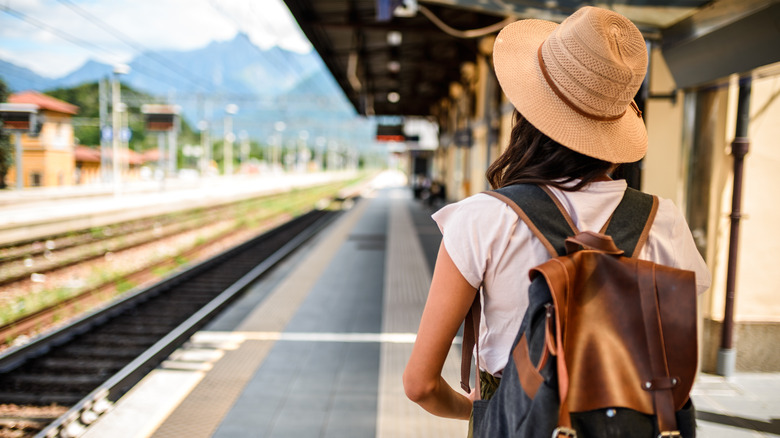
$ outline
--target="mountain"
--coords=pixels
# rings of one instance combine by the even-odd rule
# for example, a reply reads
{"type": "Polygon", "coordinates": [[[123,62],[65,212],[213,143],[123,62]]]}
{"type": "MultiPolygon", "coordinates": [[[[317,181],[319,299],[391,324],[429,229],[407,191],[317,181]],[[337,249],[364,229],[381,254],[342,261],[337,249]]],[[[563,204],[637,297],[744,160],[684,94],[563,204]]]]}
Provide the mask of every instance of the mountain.
{"type": "MultiPolygon", "coordinates": [[[[141,54],[129,62],[130,72],[120,77],[121,81],[139,90],[153,95],[168,96],[172,93],[192,93],[253,94],[263,96],[271,96],[283,94],[294,88],[300,81],[325,68],[318,55],[312,51],[304,54],[288,51],[275,46],[264,50],[254,45],[246,34],[240,33],[231,41],[214,42],[203,48],[190,51],[152,51],[141,54]]],[[[11,90],[18,91],[29,89],[44,91],[49,89],[74,87],[113,75],[113,66],[92,60],[88,61],[76,70],[60,78],[45,78],[25,68],[0,59],[0,74],[11,90]]]]}
{"type": "Polygon", "coordinates": [[[272,96],[282,94],[291,89],[303,78],[307,77],[311,72],[323,68],[316,52],[300,54],[275,47],[263,50],[254,45],[246,34],[239,33],[232,41],[214,42],[203,48],[186,52],[167,51],[149,52],[137,57],[129,64],[131,72],[121,79],[134,87],[147,92],[166,96],[172,93],[193,93],[254,94],[264,96],[272,96]]]}
{"type": "Polygon", "coordinates": [[[113,67],[93,60],[89,60],[78,69],[62,77],[55,80],[55,86],[58,88],[70,88],[79,86],[88,83],[94,83],[100,78],[107,77],[112,74],[113,67]]]}
{"type": "Polygon", "coordinates": [[[4,61],[0,58],[0,78],[2,78],[11,91],[20,91],[32,89],[41,91],[53,88],[55,85],[55,80],[43,77],[26,68],[18,66],[9,62],[4,61]]]}
{"type": "MultiPolygon", "coordinates": [[[[213,135],[220,136],[226,104],[237,104],[240,110],[234,117],[236,132],[243,130],[264,140],[274,133],[275,123],[283,119],[287,125],[286,134],[292,136],[302,132],[327,132],[340,124],[333,121],[355,119],[356,113],[316,52],[298,53],[276,47],[262,49],[254,45],[246,34],[239,33],[232,40],[212,43],[204,47],[189,51],[152,51],[141,54],[129,62],[130,72],[119,77],[123,85],[153,96],[156,101],[181,105],[183,117],[194,127],[202,119],[211,120],[213,135]]],[[[57,88],[71,88],[87,83],[93,83],[112,75],[112,66],[89,60],[78,69],[60,78],[52,79],[44,78],[28,70],[0,60],[0,75],[13,91],[32,89],[44,92],[57,88]]]]}

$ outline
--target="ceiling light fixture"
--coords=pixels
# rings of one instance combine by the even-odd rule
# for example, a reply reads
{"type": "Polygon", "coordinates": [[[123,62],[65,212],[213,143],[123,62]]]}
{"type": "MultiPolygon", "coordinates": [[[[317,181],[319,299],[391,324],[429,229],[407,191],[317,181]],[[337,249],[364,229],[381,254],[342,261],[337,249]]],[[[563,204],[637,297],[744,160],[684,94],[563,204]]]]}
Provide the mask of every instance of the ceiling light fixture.
{"type": "Polygon", "coordinates": [[[396,30],[392,30],[394,31],[389,31],[387,34],[387,43],[391,46],[399,46],[402,42],[403,37],[401,32],[396,30]]]}
{"type": "Polygon", "coordinates": [[[393,73],[397,73],[401,70],[401,65],[399,61],[395,60],[392,60],[387,63],[387,68],[389,72],[393,73]]]}

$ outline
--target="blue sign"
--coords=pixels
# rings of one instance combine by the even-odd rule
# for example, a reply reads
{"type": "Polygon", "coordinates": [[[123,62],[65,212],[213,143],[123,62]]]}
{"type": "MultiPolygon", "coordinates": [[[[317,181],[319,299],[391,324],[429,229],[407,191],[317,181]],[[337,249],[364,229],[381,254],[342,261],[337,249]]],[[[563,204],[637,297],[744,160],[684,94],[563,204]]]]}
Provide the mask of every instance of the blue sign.
{"type": "MultiPolygon", "coordinates": [[[[101,139],[105,141],[111,141],[113,138],[113,128],[110,126],[106,126],[101,129],[101,139]]],[[[119,137],[121,141],[125,142],[129,142],[132,137],[132,132],[129,127],[125,127],[121,129],[119,137]]]]}
{"type": "Polygon", "coordinates": [[[132,132],[128,127],[124,127],[120,132],[120,137],[121,141],[125,142],[129,142],[132,136],[132,132]]]}

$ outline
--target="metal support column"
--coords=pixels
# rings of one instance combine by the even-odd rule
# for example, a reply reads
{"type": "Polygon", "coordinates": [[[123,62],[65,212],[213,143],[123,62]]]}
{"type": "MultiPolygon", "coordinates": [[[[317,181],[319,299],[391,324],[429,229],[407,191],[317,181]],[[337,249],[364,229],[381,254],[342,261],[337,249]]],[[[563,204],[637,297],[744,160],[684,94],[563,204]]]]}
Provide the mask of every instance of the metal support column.
{"type": "Polygon", "coordinates": [[[121,187],[120,153],[121,121],[121,95],[121,86],[119,80],[119,75],[122,74],[120,68],[115,68],[112,78],[112,152],[111,156],[112,164],[112,179],[114,195],[118,197],[121,187]]]}
{"type": "Polygon", "coordinates": [[[744,159],[749,150],[748,128],[751,87],[751,77],[740,79],[735,138],[732,143],[731,149],[734,159],[733,166],[733,184],[731,222],[727,274],[727,284],[721,342],[717,360],[717,374],[727,377],[733,375],[736,363],[736,351],[733,344],[734,318],[734,310],[738,254],[740,220],[742,216],[741,209],[743,182],[744,159]]]}
{"type": "Polygon", "coordinates": [[[113,134],[109,134],[108,113],[108,78],[102,78],[98,81],[99,89],[99,97],[100,141],[100,179],[101,183],[106,184],[109,180],[109,173],[108,169],[109,161],[109,136],[113,134]]]}
{"type": "Polygon", "coordinates": [[[17,131],[14,133],[15,139],[15,163],[16,185],[15,189],[20,190],[24,188],[23,180],[24,182],[23,162],[22,133],[21,131],[17,131]]]}

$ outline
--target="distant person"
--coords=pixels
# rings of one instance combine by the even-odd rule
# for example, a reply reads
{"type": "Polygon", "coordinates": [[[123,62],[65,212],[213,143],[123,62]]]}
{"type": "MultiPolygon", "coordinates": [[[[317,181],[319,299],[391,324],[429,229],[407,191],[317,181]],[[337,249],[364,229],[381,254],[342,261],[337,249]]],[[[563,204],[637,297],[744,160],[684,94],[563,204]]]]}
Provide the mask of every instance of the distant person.
{"type": "MultiPolygon", "coordinates": [[[[495,70],[502,89],[516,109],[508,149],[489,167],[486,177],[494,189],[520,183],[537,184],[548,188],[569,214],[580,231],[599,231],[621,200],[628,183],[609,178],[619,164],[639,161],[647,150],[647,133],[639,110],[633,100],[646,74],[647,54],[644,37],[628,19],[612,11],[586,6],[559,24],[530,18],[508,25],[497,35],[493,55],[495,70]]],[[[483,301],[482,321],[479,333],[479,376],[486,401],[498,387],[511,347],[528,304],[529,270],[549,259],[548,251],[506,203],[481,193],[444,207],[432,216],[444,234],[416,341],[402,380],[408,397],[434,415],[469,420],[475,393],[465,394],[451,388],[440,374],[454,337],[479,290],[483,301]]],[[[682,215],[672,202],[661,198],[657,214],[639,258],[695,272],[699,293],[710,286],[710,275],[682,215]]]]}
{"type": "Polygon", "coordinates": [[[433,180],[430,186],[429,195],[427,198],[427,205],[431,208],[436,209],[441,207],[446,201],[446,189],[444,185],[441,181],[437,180],[433,180]]]}

